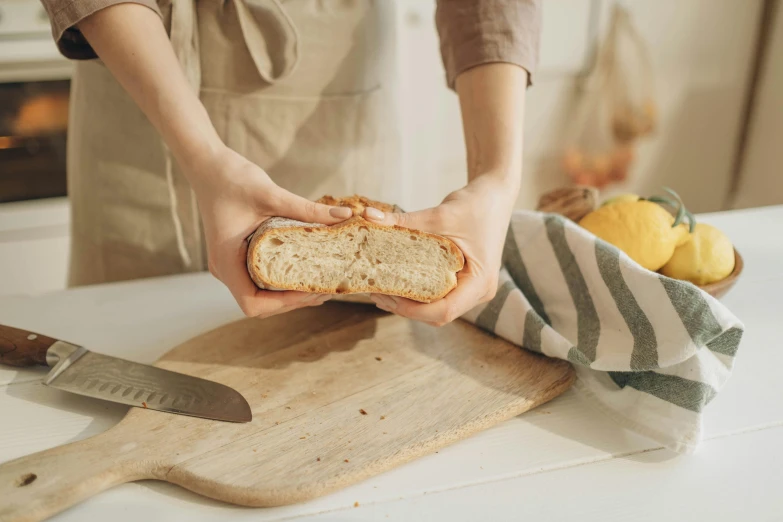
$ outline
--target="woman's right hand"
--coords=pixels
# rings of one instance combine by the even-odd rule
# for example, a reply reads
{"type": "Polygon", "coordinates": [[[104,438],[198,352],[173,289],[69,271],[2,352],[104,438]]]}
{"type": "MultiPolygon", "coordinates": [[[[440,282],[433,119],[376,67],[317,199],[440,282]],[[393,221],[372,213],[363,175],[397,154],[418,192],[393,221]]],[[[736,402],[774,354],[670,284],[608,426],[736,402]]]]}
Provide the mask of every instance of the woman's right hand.
{"type": "Polygon", "coordinates": [[[325,294],[313,294],[291,291],[261,291],[252,281],[247,270],[246,260],[248,245],[247,239],[264,220],[276,216],[285,217],[305,222],[320,223],[329,225],[338,223],[352,216],[351,209],[319,204],[293,194],[276,185],[262,169],[227,147],[221,145],[217,150],[183,162],[183,167],[196,195],[206,237],[209,271],[219,280],[226,285],[246,316],[267,317],[303,307],[320,305],[332,296],[325,294]]]}
{"type": "Polygon", "coordinates": [[[247,238],[266,219],[275,216],[325,224],[335,224],[350,217],[351,210],[318,204],[297,196],[277,186],[262,169],[225,146],[218,136],[206,110],[184,74],[159,16],[147,7],[132,3],[121,3],[97,11],[79,23],[78,27],[103,62],[160,133],[195,191],[205,231],[210,272],[226,285],[246,315],[264,317],[301,307],[319,304],[329,297],[297,292],[261,291],[251,280],[246,266],[247,238]]]}

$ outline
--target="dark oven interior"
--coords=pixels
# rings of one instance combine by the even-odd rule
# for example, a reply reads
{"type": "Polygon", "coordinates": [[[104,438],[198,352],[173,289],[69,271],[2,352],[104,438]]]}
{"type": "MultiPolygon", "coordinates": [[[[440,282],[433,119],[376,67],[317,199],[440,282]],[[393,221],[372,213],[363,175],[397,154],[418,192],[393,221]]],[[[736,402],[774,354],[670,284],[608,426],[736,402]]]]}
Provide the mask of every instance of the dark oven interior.
{"type": "Polygon", "coordinates": [[[0,202],[20,201],[63,196],[67,195],[66,182],[66,143],[68,114],[69,80],[10,83],[0,83],[0,202]]]}

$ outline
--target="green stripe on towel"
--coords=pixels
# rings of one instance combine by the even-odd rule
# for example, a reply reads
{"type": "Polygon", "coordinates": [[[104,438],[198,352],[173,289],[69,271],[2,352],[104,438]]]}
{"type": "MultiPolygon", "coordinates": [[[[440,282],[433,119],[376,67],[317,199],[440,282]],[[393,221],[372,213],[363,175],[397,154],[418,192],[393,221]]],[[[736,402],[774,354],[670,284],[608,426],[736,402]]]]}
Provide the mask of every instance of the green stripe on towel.
{"type": "Polygon", "coordinates": [[[584,354],[575,347],[571,347],[567,355],[567,361],[584,366],[590,368],[592,361],[588,359],[584,354]]]}
{"type": "Polygon", "coordinates": [[[503,264],[508,271],[511,277],[535,311],[546,324],[552,324],[545,311],[544,306],[531,281],[526,266],[522,260],[519,248],[514,235],[512,222],[508,227],[502,259],[503,264]]]}
{"type": "Polygon", "coordinates": [[[735,356],[743,334],[743,330],[736,327],[731,327],[716,338],[707,343],[707,347],[714,352],[733,357],[735,356]]]}
{"type": "Polygon", "coordinates": [[[595,244],[595,252],[598,267],[604,282],[613,298],[617,307],[633,337],[633,347],[630,359],[630,369],[635,370],[650,370],[658,367],[658,360],[657,343],[654,328],[625,281],[620,268],[620,254],[618,250],[596,239],[595,244]]]}
{"type": "Polygon", "coordinates": [[[569,351],[569,360],[583,364],[586,359],[588,366],[596,359],[596,348],[599,340],[601,324],[588,287],[574,255],[567,242],[565,234],[565,218],[558,216],[548,215],[545,219],[547,234],[568,287],[577,315],[577,346],[569,351]],[[571,352],[578,351],[581,357],[574,354],[575,359],[571,359],[571,352]]]}
{"type": "Polygon", "coordinates": [[[643,372],[607,372],[613,381],[621,388],[630,387],[657,397],[685,409],[699,413],[705,405],[709,403],[716,394],[715,390],[707,384],[675,376],[656,373],[651,371],[643,372]]]}
{"type": "Polygon", "coordinates": [[[512,281],[506,281],[497,291],[496,295],[489,303],[485,309],[478,316],[475,324],[479,327],[494,332],[496,327],[497,322],[502,309],[511,291],[515,290],[517,285],[512,281]]]}
{"type": "Polygon", "coordinates": [[[724,332],[722,327],[712,312],[710,306],[698,288],[690,284],[660,276],[659,278],[672,304],[694,343],[700,347],[705,346],[715,352],[731,356],[735,355],[742,336],[742,331],[734,327],[728,329],[724,332]]]}
{"type": "Polygon", "coordinates": [[[540,316],[531,308],[527,313],[525,318],[523,339],[522,342],[522,347],[535,352],[541,353],[541,333],[546,324],[540,316]]]}

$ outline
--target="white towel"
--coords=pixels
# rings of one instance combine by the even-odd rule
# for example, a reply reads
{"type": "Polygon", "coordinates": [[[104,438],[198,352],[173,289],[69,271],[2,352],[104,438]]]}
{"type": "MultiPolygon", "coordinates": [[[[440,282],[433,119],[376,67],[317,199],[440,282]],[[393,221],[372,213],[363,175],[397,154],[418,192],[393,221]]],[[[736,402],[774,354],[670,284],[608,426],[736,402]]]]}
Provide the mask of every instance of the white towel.
{"type": "Polygon", "coordinates": [[[669,278],[642,268],[621,251],[561,216],[528,211],[514,212],[507,236],[498,291],[493,300],[470,311],[463,318],[519,346],[573,363],[577,371],[576,391],[623,426],[646,436],[679,453],[692,453],[701,442],[702,411],[725,384],[731,372],[744,327],[740,321],[720,302],[690,283],[669,278]]]}

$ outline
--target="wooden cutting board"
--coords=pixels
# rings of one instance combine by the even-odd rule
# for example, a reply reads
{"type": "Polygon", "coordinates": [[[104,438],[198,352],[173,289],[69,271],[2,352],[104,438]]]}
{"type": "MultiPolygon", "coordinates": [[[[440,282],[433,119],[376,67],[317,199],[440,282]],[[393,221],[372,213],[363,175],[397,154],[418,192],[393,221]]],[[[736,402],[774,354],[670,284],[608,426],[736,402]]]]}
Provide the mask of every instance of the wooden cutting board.
{"type": "Polygon", "coordinates": [[[133,408],[117,426],[97,436],[0,465],[0,520],[41,520],[114,485],[142,479],[161,479],[213,498],[246,506],[275,506],[312,499],[380,473],[522,413],[563,393],[575,379],[570,364],[530,353],[461,321],[437,329],[357,304],[331,303],[318,308],[306,309],[263,320],[247,319],[225,325],[174,348],[156,364],[161,367],[214,380],[238,389],[252,406],[253,422],[242,424],[226,423],[133,408]]]}

